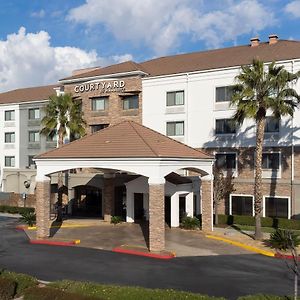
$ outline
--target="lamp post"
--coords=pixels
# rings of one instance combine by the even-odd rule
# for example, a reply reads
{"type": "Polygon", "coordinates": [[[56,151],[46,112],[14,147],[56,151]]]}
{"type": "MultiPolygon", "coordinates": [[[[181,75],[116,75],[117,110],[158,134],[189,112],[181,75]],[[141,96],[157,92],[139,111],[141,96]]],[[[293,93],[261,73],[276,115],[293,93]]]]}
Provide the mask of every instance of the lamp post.
{"type": "Polygon", "coordinates": [[[30,180],[26,180],[25,179],[24,184],[25,189],[26,187],[27,193],[23,193],[24,207],[26,207],[26,201],[27,195],[29,192],[29,188],[31,183],[30,180]]]}

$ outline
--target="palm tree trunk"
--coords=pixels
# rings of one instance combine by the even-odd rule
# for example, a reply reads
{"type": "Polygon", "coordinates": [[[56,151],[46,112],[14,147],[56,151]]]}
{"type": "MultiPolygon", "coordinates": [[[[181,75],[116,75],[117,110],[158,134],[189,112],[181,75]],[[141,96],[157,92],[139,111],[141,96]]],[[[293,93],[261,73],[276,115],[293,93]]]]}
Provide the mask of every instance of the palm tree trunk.
{"type": "MultiPolygon", "coordinates": [[[[57,209],[57,217],[56,221],[58,222],[62,222],[62,205],[63,187],[63,173],[61,170],[58,174],[58,192],[57,209]]],[[[63,140],[64,138],[62,133],[60,132],[59,131],[58,144],[58,148],[60,148],[63,144],[63,140]]]]}
{"type": "Polygon", "coordinates": [[[255,213],[255,232],[254,237],[256,241],[262,239],[261,223],[262,201],[262,158],[263,144],[265,124],[265,114],[263,113],[259,117],[257,121],[256,134],[256,148],[255,152],[256,156],[255,161],[255,182],[254,189],[255,201],[254,205],[255,213]]]}

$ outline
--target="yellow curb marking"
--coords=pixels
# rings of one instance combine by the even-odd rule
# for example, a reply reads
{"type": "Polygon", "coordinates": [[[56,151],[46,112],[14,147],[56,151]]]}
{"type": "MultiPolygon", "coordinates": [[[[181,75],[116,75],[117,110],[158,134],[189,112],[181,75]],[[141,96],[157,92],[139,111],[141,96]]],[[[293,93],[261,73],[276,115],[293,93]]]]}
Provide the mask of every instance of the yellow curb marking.
{"type": "Polygon", "coordinates": [[[206,235],[207,238],[213,239],[225,242],[236,246],[239,247],[243,248],[252,252],[255,252],[266,256],[273,257],[275,256],[275,253],[268,251],[264,250],[254,247],[247,245],[244,244],[239,242],[233,241],[229,239],[224,238],[212,235],[206,235]]]}
{"type": "Polygon", "coordinates": [[[79,240],[74,240],[74,244],[80,244],[81,241],[78,239],[79,240]]]}
{"type": "MultiPolygon", "coordinates": [[[[85,227],[89,227],[98,226],[96,225],[66,225],[68,224],[64,225],[58,226],[60,225],[54,225],[49,228],[76,228],[85,227]]],[[[31,226],[33,227],[28,227],[25,229],[30,230],[35,230],[38,228],[35,226],[31,226]]]]}

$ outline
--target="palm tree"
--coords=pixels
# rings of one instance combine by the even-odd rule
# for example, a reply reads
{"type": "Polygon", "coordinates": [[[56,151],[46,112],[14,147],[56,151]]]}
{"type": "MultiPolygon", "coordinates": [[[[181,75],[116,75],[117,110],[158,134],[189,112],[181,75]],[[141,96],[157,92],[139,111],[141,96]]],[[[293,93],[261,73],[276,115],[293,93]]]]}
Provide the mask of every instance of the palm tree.
{"type": "MultiPolygon", "coordinates": [[[[57,135],[58,139],[58,147],[61,147],[64,143],[65,137],[69,135],[78,138],[85,134],[85,127],[86,123],[83,116],[81,108],[81,102],[77,100],[73,99],[71,94],[66,93],[62,95],[53,95],[49,97],[49,101],[45,109],[45,115],[42,121],[43,128],[39,131],[43,134],[52,138],[57,135]]],[[[58,199],[57,204],[58,208],[57,221],[62,221],[62,206],[63,172],[59,172],[58,177],[58,199]]]]}
{"type": "Polygon", "coordinates": [[[235,85],[231,103],[236,109],[234,116],[234,121],[241,125],[246,117],[255,120],[256,126],[255,170],[254,201],[255,219],[255,232],[254,239],[262,239],[261,224],[262,200],[262,158],[264,135],[267,111],[271,112],[272,116],[279,120],[284,116],[288,115],[293,116],[294,111],[300,101],[300,97],[293,87],[299,77],[300,73],[294,74],[290,73],[282,66],[276,66],[274,62],[265,67],[261,60],[254,59],[251,65],[242,66],[240,74],[236,76],[237,85],[235,85]]]}

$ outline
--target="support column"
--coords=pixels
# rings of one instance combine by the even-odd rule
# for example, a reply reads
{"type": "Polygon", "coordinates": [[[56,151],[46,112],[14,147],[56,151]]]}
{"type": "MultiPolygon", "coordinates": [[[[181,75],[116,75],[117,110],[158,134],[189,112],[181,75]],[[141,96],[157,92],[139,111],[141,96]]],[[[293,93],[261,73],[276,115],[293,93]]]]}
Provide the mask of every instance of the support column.
{"type": "Polygon", "coordinates": [[[110,222],[111,220],[111,216],[114,215],[115,197],[115,186],[114,181],[115,175],[113,174],[104,174],[104,187],[103,191],[104,211],[104,221],[106,221],[110,222]]]}
{"type": "Polygon", "coordinates": [[[71,215],[72,215],[72,208],[75,196],[75,192],[74,188],[69,188],[68,191],[68,214],[71,215]]]}
{"type": "Polygon", "coordinates": [[[194,216],[194,194],[195,193],[191,192],[186,195],[186,210],[187,216],[192,217],[194,216]]]}
{"type": "Polygon", "coordinates": [[[202,213],[202,230],[208,232],[213,231],[213,190],[212,181],[210,180],[206,181],[202,179],[201,187],[202,213]]]}
{"type": "Polygon", "coordinates": [[[165,218],[164,197],[165,197],[164,186],[165,181],[164,178],[157,180],[152,180],[150,177],[148,181],[149,185],[149,251],[161,251],[165,249],[165,218]]]}
{"type": "Polygon", "coordinates": [[[143,205],[145,214],[145,218],[148,222],[149,220],[149,194],[147,193],[143,193],[143,205]]]}
{"type": "Polygon", "coordinates": [[[129,190],[128,191],[128,187],[126,190],[126,222],[133,223],[134,221],[134,193],[129,190]]]}
{"type": "Polygon", "coordinates": [[[37,238],[46,238],[50,236],[50,178],[48,178],[43,181],[37,181],[36,184],[36,212],[37,238]]]}
{"type": "Polygon", "coordinates": [[[179,227],[179,195],[176,191],[171,197],[171,227],[179,227]]]}

